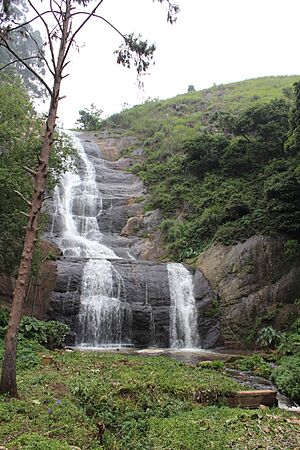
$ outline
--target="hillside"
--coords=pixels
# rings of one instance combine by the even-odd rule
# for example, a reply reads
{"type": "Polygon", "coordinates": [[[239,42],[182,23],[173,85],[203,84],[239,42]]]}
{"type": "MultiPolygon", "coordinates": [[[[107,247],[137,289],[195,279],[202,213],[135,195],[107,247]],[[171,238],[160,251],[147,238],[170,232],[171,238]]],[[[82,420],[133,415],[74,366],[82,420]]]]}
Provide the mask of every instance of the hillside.
{"type": "Polygon", "coordinates": [[[137,136],[139,141],[124,150],[123,155],[135,158],[137,149],[143,149],[143,161],[133,165],[133,171],[141,177],[150,195],[146,198],[145,211],[158,208],[163,212],[164,218],[161,228],[167,248],[167,257],[180,261],[195,256],[215,242],[230,244],[242,241],[255,234],[286,233],[293,251],[297,251],[300,226],[299,199],[300,191],[298,129],[298,120],[293,84],[298,80],[299,76],[261,77],[227,85],[214,86],[206,90],[184,94],[171,99],[150,101],[114,115],[102,122],[102,129],[110,129],[113,134],[124,134],[137,136]]]}

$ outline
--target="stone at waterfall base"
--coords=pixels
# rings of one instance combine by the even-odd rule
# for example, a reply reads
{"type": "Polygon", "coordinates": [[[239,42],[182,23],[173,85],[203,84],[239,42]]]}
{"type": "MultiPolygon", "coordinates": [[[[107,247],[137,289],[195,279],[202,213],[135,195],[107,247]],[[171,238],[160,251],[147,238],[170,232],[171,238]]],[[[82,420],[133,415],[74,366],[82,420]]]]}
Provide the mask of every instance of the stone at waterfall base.
{"type": "Polygon", "coordinates": [[[237,392],[234,396],[228,398],[227,401],[228,406],[233,407],[237,407],[255,409],[260,407],[261,405],[270,407],[276,405],[277,405],[277,397],[276,399],[277,392],[274,390],[253,390],[251,391],[241,391],[237,392]]]}

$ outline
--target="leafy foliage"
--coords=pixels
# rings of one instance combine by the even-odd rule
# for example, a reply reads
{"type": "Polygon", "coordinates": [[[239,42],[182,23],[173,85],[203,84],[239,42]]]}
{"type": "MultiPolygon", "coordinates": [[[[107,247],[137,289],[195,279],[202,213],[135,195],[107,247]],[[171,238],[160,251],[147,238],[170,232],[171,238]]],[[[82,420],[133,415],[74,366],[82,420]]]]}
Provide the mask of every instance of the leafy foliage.
{"type": "MultiPolygon", "coordinates": [[[[55,321],[42,321],[35,318],[34,317],[24,316],[21,321],[19,332],[19,339],[22,346],[22,342],[29,341],[35,342],[49,349],[61,348],[65,338],[66,334],[69,330],[68,326],[62,323],[55,321]]],[[[4,338],[6,331],[8,320],[8,312],[4,308],[0,308],[0,338],[4,338]]]]}
{"type": "Polygon", "coordinates": [[[300,401],[300,354],[293,356],[287,356],[281,359],[280,364],[272,373],[272,377],[280,391],[281,392],[289,397],[296,402],[300,401]]]}
{"type": "Polygon", "coordinates": [[[237,369],[243,371],[248,371],[253,373],[258,376],[265,378],[269,378],[271,374],[271,370],[270,366],[261,356],[257,355],[252,355],[236,359],[234,362],[228,363],[226,365],[231,368],[237,369]]]}
{"type": "Polygon", "coordinates": [[[279,339],[279,336],[275,330],[272,326],[268,326],[261,329],[258,335],[257,342],[261,347],[266,348],[274,348],[279,339]]]}
{"type": "MultiPolygon", "coordinates": [[[[39,31],[34,29],[29,23],[26,27],[21,27],[10,33],[7,37],[12,50],[26,63],[30,61],[30,64],[36,72],[38,72],[42,77],[45,76],[45,64],[42,58],[44,54],[43,40],[39,31]]],[[[22,79],[26,90],[33,96],[38,97],[42,97],[46,94],[45,90],[38,81],[34,75],[21,61],[17,61],[16,58],[4,45],[4,35],[2,41],[0,38],[0,71],[11,76],[19,75],[22,79]]],[[[6,2],[4,9],[6,19],[13,23],[17,20],[25,22],[28,9],[24,0],[20,0],[16,2],[6,2]]]]}
{"type": "Polygon", "coordinates": [[[69,330],[68,326],[62,323],[55,321],[50,321],[46,322],[38,320],[33,317],[24,317],[21,322],[20,327],[19,333],[20,337],[28,340],[34,340],[49,349],[61,348],[65,338],[66,334],[69,330]]]}
{"type": "Polygon", "coordinates": [[[80,128],[86,131],[94,131],[99,129],[100,128],[101,120],[101,115],[103,111],[99,109],[92,103],[89,109],[87,108],[84,109],[79,111],[79,119],[77,120],[77,124],[78,124],[80,128]]]}

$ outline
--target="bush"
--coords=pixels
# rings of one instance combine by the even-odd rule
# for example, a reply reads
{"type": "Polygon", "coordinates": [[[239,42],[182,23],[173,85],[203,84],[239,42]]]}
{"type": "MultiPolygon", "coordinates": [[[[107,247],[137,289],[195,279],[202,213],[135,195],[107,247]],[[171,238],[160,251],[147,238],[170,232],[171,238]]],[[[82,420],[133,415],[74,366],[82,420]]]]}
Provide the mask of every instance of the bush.
{"type": "Polygon", "coordinates": [[[281,333],[279,339],[279,344],[277,348],[281,356],[282,355],[292,355],[297,353],[300,352],[300,334],[298,333],[281,333]]]}
{"type": "Polygon", "coordinates": [[[66,333],[69,331],[69,327],[66,325],[57,321],[47,321],[49,322],[44,322],[45,326],[46,340],[45,346],[50,349],[59,348],[61,347],[65,339],[66,333]]]}
{"type": "MultiPolygon", "coordinates": [[[[47,322],[39,320],[33,317],[24,316],[21,321],[19,332],[19,340],[32,340],[50,349],[59,348],[61,347],[64,341],[66,334],[69,330],[69,326],[56,321],[49,321],[47,322]]],[[[9,314],[4,308],[0,308],[0,338],[4,338],[6,332],[9,314]]]]}
{"type": "Polygon", "coordinates": [[[50,321],[46,322],[38,320],[33,317],[27,317],[27,316],[22,319],[20,327],[20,337],[22,338],[35,340],[49,349],[60,348],[64,342],[65,336],[69,329],[70,328],[66,325],[56,321],[50,321]]]}
{"type": "Polygon", "coordinates": [[[279,336],[272,326],[268,326],[263,328],[259,331],[257,342],[261,347],[268,349],[269,348],[275,348],[275,346],[279,339],[279,336]]]}
{"type": "Polygon", "coordinates": [[[9,316],[9,312],[5,309],[1,307],[0,310],[0,338],[4,338],[6,333],[7,325],[9,316]]]}
{"type": "Polygon", "coordinates": [[[249,371],[254,373],[255,375],[267,378],[271,375],[271,372],[269,364],[261,357],[258,355],[250,355],[252,356],[248,356],[237,359],[237,360],[230,364],[231,367],[242,371],[249,371]]]}
{"type": "Polygon", "coordinates": [[[300,402],[300,355],[295,356],[289,356],[285,357],[280,360],[280,365],[274,370],[272,374],[272,378],[280,391],[280,392],[289,397],[296,402],[300,402]]]}

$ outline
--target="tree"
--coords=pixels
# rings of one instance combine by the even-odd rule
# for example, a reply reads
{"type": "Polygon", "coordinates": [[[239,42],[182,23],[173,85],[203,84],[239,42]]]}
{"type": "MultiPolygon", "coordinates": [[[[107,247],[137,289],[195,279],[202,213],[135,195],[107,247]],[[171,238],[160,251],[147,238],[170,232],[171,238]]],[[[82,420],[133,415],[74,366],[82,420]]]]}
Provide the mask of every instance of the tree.
{"type": "MultiPolygon", "coordinates": [[[[41,76],[45,76],[45,64],[43,60],[44,53],[42,37],[38,30],[34,30],[30,24],[27,24],[26,29],[20,28],[11,32],[9,36],[10,44],[11,48],[25,61],[30,61],[31,65],[41,76]]],[[[45,88],[37,80],[33,73],[12,55],[6,47],[0,45],[0,69],[2,73],[7,73],[13,77],[16,73],[20,75],[28,92],[35,97],[43,97],[46,93],[45,88]]],[[[7,13],[11,22],[22,21],[24,22],[26,18],[25,13],[28,11],[24,0],[19,0],[17,4],[11,4],[8,9],[7,13]]]]}
{"type": "Polygon", "coordinates": [[[195,88],[194,85],[189,85],[188,88],[188,92],[195,92],[195,88]]]}
{"type": "MultiPolygon", "coordinates": [[[[62,80],[66,77],[65,70],[68,64],[68,56],[78,34],[91,19],[96,18],[104,22],[115,30],[122,38],[124,43],[117,52],[117,62],[127,67],[134,66],[139,75],[147,69],[153,57],[155,46],[131,35],[124,35],[106,19],[97,13],[104,0],[48,0],[47,2],[40,0],[39,5],[43,9],[39,10],[36,1],[28,0],[28,4],[34,17],[28,20],[16,22],[11,20],[6,14],[12,1],[6,0],[2,5],[2,21],[0,31],[0,46],[6,49],[14,57],[16,62],[20,62],[33,73],[36,78],[45,88],[49,94],[50,100],[49,110],[45,126],[36,171],[28,167],[28,171],[34,178],[34,189],[31,201],[28,204],[29,211],[22,255],[12,305],[5,343],[0,389],[0,393],[6,393],[12,396],[17,396],[16,369],[16,356],[17,338],[32,260],[34,246],[44,195],[50,155],[54,140],[54,133],[56,124],[58,104],[61,99],[60,94],[62,80]],[[45,53],[39,55],[54,80],[52,88],[32,65],[30,60],[24,58],[15,51],[10,40],[11,35],[18,30],[26,30],[35,20],[39,20],[43,25],[47,36],[47,49],[50,56],[47,60],[45,53]],[[52,19],[54,24],[50,25],[52,19]]],[[[179,8],[168,0],[156,0],[161,3],[166,3],[168,8],[168,22],[174,23],[179,8]]]]}
{"type": "Polygon", "coordinates": [[[86,109],[80,110],[79,111],[79,116],[80,116],[77,122],[81,129],[85,130],[86,131],[94,131],[99,129],[100,127],[101,119],[101,115],[103,111],[99,109],[92,103],[90,109],[84,108],[86,109]]]}

